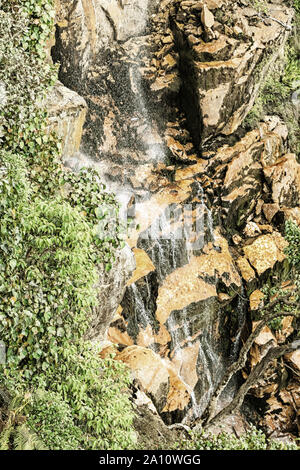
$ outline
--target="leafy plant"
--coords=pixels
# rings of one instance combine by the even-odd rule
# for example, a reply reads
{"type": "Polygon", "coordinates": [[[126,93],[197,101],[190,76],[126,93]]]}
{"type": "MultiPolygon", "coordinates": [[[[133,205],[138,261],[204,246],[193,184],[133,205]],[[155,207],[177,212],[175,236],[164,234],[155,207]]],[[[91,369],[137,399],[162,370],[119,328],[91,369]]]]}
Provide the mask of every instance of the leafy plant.
{"type": "Polygon", "coordinates": [[[31,399],[31,405],[28,411],[28,418],[27,425],[37,433],[43,441],[47,443],[47,447],[51,450],[62,450],[83,449],[86,437],[80,428],[74,422],[71,408],[59,393],[42,390],[38,390],[31,399]]]}
{"type": "Polygon", "coordinates": [[[285,443],[273,440],[269,440],[263,432],[252,426],[247,431],[239,437],[232,434],[227,433],[223,431],[218,434],[214,434],[206,432],[195,432],[191,434],[191,440],[187,440],[178,445],[182,449],[205,450],[298,450],[299,448],[296,443],[285,443]]]}
{"type": "Polygon", "coordinates": [[[46,450],[44,443],[40,440],[36,433],[32,431],[24,424],[18,426],[15,428],[12,426],[8,427],[2,431],[0,438],[0,450],[46,450]]]}
{"type": "MultiPolygon", "coordinates": [[[[264,116],[270,114],[272,115],[277,114],[286,123],[289,133],[289,144],[292,151],[299,154],[299,131],[297,111],[292,99],[292,95],[296,92],[299,87],[300,68],[299,53],[299,41],[300,13],[299,0],[296,0],[290,4],[295,8],[294,28],[287,42],[284,53],[284,58],[280,57],[272,67],[269,72],[262,86],[254,105],[245,120],[245,125],[252,128],[257,126],[264,116]]],[[[257,6],[258,9],[262,7],[257,6]]]]}
{"type": "Polygon", "coordinates": [[[291,220],[286,221],[285,233],[285,237],[289,244],[285,251],[287,255],[292,266],[298,271],[300,271],[300,229],[298,225],[291,220]]]}
{"type": "Polygon", "coordinates": [[[60,146],[56,135],[48,131],[48,119],[43,104],[47,92],[56,80],[57,70],[47,60],[45,43],[53,27],[54,0],[16,0],[5,2],[0,2],[0,195],[0,339],[6,343],[6,365],[0,365],[1,381],[14,399],[21,399],[21,406],[12,409],[0,439],[4,448],[39,448],[44,445],[35,440],[37,430],[48,448],[119,448],[132,447],[135,436],[132,430],[132,409],[126,392],[129,382],[129,373],[125,366],[111,359],[104,361],[100,359],[98,348],[82,340],[88,327],[89,315],[97,300],[96,284],[99,270],[110,269],[116,249],[122,246],[122,233],[117,221],[118,207],[114,195],[108,194],[93,170],[83,170],[77,174],[72,173],[62,167],[59,154],[60,146]],[[111,232],[111,212],[117,215],[114,220],[115,230],[111,232]]]}
{"type": "Polygon", "coordinates": [[[30,197],[30,186],[23,173],[24,167],[17,158],[8,157],[2,153],[1,165],[6,177],[2,181],[2,196],[0,200],[1,230],[2,245],[1,250],[4,255],[0,265],[0,290],[2,297],[0,308],[0,336],[7,346],[7,363],[16,366],[23,365],[23,373],[27,376],[40,369],[46,370],[52,361],[57,361],[57,347],[69,340],[75,340],[85,333],[87,326],[87,312],[96,302],[96,292],[93,287],[97,280],[97,269],[90,259],[89,251],[92,240],[92,231],[79,212],[61,199],[45,200],[36,198],[32,201],[30,197]]]}
{"type": "Polygon", "coordinates": [[[24,421],[24,417],[23,413],[25,407],[28,402],[28,395],[23,397],[23,396],[16,395],[11,401],[10,405],[7,411],[7,420],[0,436],[0,450],[45,450],[46,448],[44,444],[34,431],[29,428],[24,421]]]}

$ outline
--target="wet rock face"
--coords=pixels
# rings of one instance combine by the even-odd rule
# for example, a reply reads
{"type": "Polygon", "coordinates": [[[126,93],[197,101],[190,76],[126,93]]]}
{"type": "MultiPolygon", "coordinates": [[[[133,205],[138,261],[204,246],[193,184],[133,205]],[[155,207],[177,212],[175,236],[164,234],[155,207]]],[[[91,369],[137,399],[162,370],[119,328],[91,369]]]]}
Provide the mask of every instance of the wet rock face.
{"type": "Polygon", "coordinates": [[[128,246],[125,246],[125,248],[118,250],[115,256],[115,260],[110,271],[108,272],[101,270],[99,272],[99,283],[96,287],[98,292],[98,306],[93,310],[92,317],[90,320],[90,327],[87,336],[90,339],[98,339],[102,340],[105,336],[108,328],[112,322],[116,311],[123,297],[127,283],[131,276],[135,268],[135,259],[128,246]]]}
{"type": "MultiPolygon", "coordinates": [[[[283,25],[290,25],[292,12],[286,6],[270,4],[270,14],[275,20],[268,20],[259,16],[255,9],[237,5],[234,1],[220,2],[175,1],[151,2],[144,0],[133,0],[128,2],[99,0],[91,2],[81,0],[74,3],[67,0],[58,0],[56,44],[52,55],[61,63],[60,76],[62,82],[84,97],[88,104],[88,113],[81,150],[97,159],[101,159],[103,176],[119,184],[128,185],[141,192],[146,187],[152,190],[154,185],[161,188],[161,181],[145,179],[133,175],[138,165],[142,173],[142,166],[154,169],[158,162],[197,162],[199,149],[219,135],[230,135],[237,129],[252,106],[266,71],[283,47],[288,31],[283,25]]],[[[249,193],[245,187],[244,203],[249,193]]],[[[251,170],[255,179],[257,167],[251,170]]]]}
{"type": "MultiPolygon", "coordinates": [[[[146,207],[151,207],[151,199],[137,208],[137,213],[142,216],[135,221],[144,228],[139,237],[129,238],[129,244],[136,244],[139,248],[135,249],[137,264],[136,270],[128,284],[121,306],[120,318],[111,324],[108,334],[110,340],[118,339],[126,350],[134,343],[141,347],[150,349],[157,354],[176,372],[178,381],[184,384],[189,393],[183,409],[179,391],[163,388],[167,392],[158,409],[166,421],[182,419],[188,408],[192,418],[193,413],[202,413],[229,360],[230,345],[228,340],[229,330],[228,319],[225,312],[225,306],[241,290],[241,279],[235,267],[226,241],[217,230],[210,234],[206,224],[202,224],[205,233],[198,233],[198,240],[191,242],[190,238],[181,236],[179,239],[167,237],[171,225],[162,223],[162,216],[155,210],[150,218],[151,210],[146,211],[146,207]],[[142,217],[147,212],[149,228],[145,229],[145,222],[142,217]],[[157,225],[165,233],[165,239],[157,231],[157,225]],[[144,271],[145,264],[149,269],[144,271]]],[[[183,223],[175,217],[173,223],[178,230],[183,228],[183,223]]],[[[181,197],[186,197],[188,201],[193,198],[192,193],[183,192],[181,197]]],[[[157,196],[153,195],[152,204],[156,207],[157,196]]],[[[176,207],[178,216],[181,205],[177,202],[176,207]]],[[[157,399],[149,389],[153,400],[157,403],[157,399]]],[[[161,213],[165,213],[162,205],[159,206],[161,213]]],[[[174,227],[169,233],[176,234],[174,227]]],[[[178,195],[173,195],[174,201],[178,195]]],[[[184,227],[188,229],[187,222],[184,227]]]]}
{"type": "MultiPolygon", "coordinates": [[[[261,377],[258,382],[250,391],[249,395],[254,398],[264,406],[264,414],[261,418],[259,424],[268,432],[275,434],[289,433],[296,436],[299,432],[299,426],[300,382],[299,378],[300,356],[300,351],[298,350],[270,364],[261,377]]],[[[293,333],[295,325],[294,319],[292,316],[283,318],[281,331],[273,332],[266,326],[256,339],[250,351],[249,360],[247,369],[243,373],[245,378],[251,369],[258,363],[270,347],[278,346],[284,343],[287,337],[293,333]]],[[[256,302],[252,303],[252,309],[257,311],[258,305],[256,302]]],[[[254,321],[252,328],[254,328],[256,323],[254,321]]]]}
{"type": "Polygon", "coordinates": [[[56,0],[57,21],[57,25],[60,31],[60,40],[68,59],[64,63],[62,67],[62,73],[68,69],[76,70],[83,77],[95,60],[97,54],[104,48],[108,46],[115,41],[119,42],[124,42],[131,37],[137,36],[143,32],[147,24],[148,13],[152,12],[159,0],[132,0],[126,2],[122,0],[75,0],[56,0]]]}
{"type": "Polygon", "coordinates": [[[202,2],[184,1],[176,3],[171,15],[171,24],[179,52],[182,83],[182,102],[194,140],[197,146],[221,133],[227,135],[232,134],[239,126],[251,108],[270,64],[276,59],[287,38],[293,12],[282,4],[270,6],[269,13],[276,20],[266,21],[255,9],[247,8],[236,2],[202,2]]]}
{"type": "MultiPolygon", "coordinates": [[[[118,347],[118,357],[130,366],[141,390],[147,393],[166,422],[192,419],[201,415],[227,367],[235,358],[246,330],[248,307],[246,293],[251,295],[249,308],[255,310],[261,303],[261,286],[271,270],[282,271],[285,265],[285,242],[281,234],[284,221],[290,217],[300,221],[299,195],[300,191],[299,166],[294,155],[288,153],[286,129],[278,117],[270,116],[252,132],[237,130],[252,105],[265,72],[284,44],[292,14],[285,5],[270,3],[270,14],[276,21],[261,17],[244,2],[222,1],[176,1],[149,2],[145,0],[121,1],[58,0],[56,43],[52,55],[61,61],[60,79],[84,97],[89,108],[80,151],[88,156],[82,162],[96,167],[104,179],[117,190],[135,196],[134,219],[127,242],[132,252],[120,255],[112,271],[99,280],[99,308],[93,314],[90,337],[99,339],[104,336],[118,347]]],[[[262,345],[256,345],[256,354],[262,345]]]]}
{"type": "Polygon", "coordinates": [[[87,105],[84,99],[75,92],[67,88],[58,82],[47,96],[46,105],[48,110],[49,132],[56,132],[62,143],[62,154],[64,158],[70,157],[78,152],[80,147],[84,123],[87,111],[87,105]]]}
{"type": "Polygon", "coordinates": [[[164,184],[162,174],[152,177],[151,171],[157,169],[160,174],[159,162],[168,162],[170,158],[186,161],[195,161],[197,157],[189,132],[185,128],[185,117],[178,112],[178,94],[180,90],[180,77],[178,71],[178,58],[172,33],[169,27],[169,10],[171,1],[160,2],[159,14],[152,15],[157,2],[127,2],[122,6],[117,2],[106,2],[99,0],[94,2],[78,2],[73,9],[69,1],[60,1],[57,26],[56,45],[53,49],[54,59],[59,60],[62,65],[60,69],[60,77],[64,84],[76,91],[85,98],[88,105],[88,112],[81,149],[96,160],[101,160],[104,176],[117,184],[127,185],[134,188],[135,193],[164,184]],[[120,19],[113,24],[116,31],[122,27],[126,32],[126,36],[119,38],[118,34],[107,38],[105,22],[99,12],[96,16],[93,8],[103,10],[104,2],[120,12],[120,19]],[[93,43],[90,38],[91,34],[86,31],[87,25],[98,22],[94,28],[97,32],[93,43]],[[131,21],[128,10],[137,12],[132,16],[136,21],[135,29],[125,28],[131,21]],[[147,24],[141,33],[138,19],[142,17],[147,24]],[[91,48],[94,42],[96,52],[92,55],[91,48]],[[82,8],[84,3],[89,4],[89,9],[82,8]]]}
{"type": "MultiPolygon", "coordinates": [[[[109,328],[109,339],[113,341],[117,338],[123,348],[134,344],[149,348],[174,367],[181,382],[185,384],[191,395],[183,414],[192,417],[195,410],[201,414],[208,402],[210,395],[239,348],[239,339],[244,326],[247,308],[240,300],[244,297],[243,284],[250,294],[250,308],[259,308],[262,293],[258,289],[271,271],[280,273],[284,268],[286,257],[285,252],[286,242],[279,231],[280,224],[270,223],[280,213],[285,217],[297,208],[281,206],[276,202],[275,193],[269,190],[274,186],[265,178],[266,168],[276,168],[283,160],[284,140],[262,122],[260,129],[249,132],[233,146],[226,145],[211,153],[209,159],[175,170],[173,182],[154,194],[148,199],[136,205],[136,222],[140,229],[131,231],[128,242],[136,254],[137,266],[125,292],[119,319],[109,328]],[[212,211],[208,208],[202,196],[206,192],[199,190],[204,186],[212,201],[212,211]],[[196,233],[188,230],[193,220],[199,223],[196,233]],[[220,228],[213,227],[212,219],[222,221],[220,228]]],[[[160,406],[159,410],[166,421],[181,419],[182,413],[177,414],[174,410],[168,414],[160,406]]],[[[296,164],[289,180],[297,180],[298,168],[296,164]]],[[[172,404],[176,397],[172,391],[172,404]]],[[[167,406],[169,400],[160,402],[167,406]]],[[[297,204],[297,198],[290,205],[297,204]]]]}

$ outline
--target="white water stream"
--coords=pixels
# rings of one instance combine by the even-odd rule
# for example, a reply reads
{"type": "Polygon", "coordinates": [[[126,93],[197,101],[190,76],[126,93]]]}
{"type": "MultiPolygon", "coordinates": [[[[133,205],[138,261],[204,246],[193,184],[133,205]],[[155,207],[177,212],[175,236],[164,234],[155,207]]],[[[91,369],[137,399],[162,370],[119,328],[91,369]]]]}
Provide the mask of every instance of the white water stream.
{"type": "MultiPolygon", "coordinates": [[[[178,235],[172,229],[172,225],[164,213],[159,218],[159,222],[151,232],[151,248],[148,254],[157,268],[158,282],[162,282],[166,274],[182,266],[178,260],[178,253],[182,250],[186,253],[185,262],[189,263],[194,253],[195,248],[190,236],[200,237],[198,232],[191,233],[191,228],[186,225],[183,219],[182,224],[182,238],[178,240],[178,235]]],[[[148,109],[143,88],[141,72],[139,66],[139,57],[135,56],[135,62],[130,68],[129,72],[135,107],[131,120],[133,124],[137,121],[146,127],[142,141],[146,159],[150,162],[162,162],[166,161],[164,146],[158,137],[157,131],[153,125],[148,109]]],[[[188,316],[188,309],[184,308],[180,316],[182,320],[182,325],[176,324],[175,317],[172,313],[167,322],[172,342],[172,356],[176,360],[179,377],[185,385],[191,395],[191,407],[194,419],[198,417],[202,404],[197,402],[193,387],[184,380],[185,357],[183,345],[190,347],[194,344],[190,333],[191,325],[188,316]]],[[[148,294],[148,299],[144,299],[138,285],[134,283],[129,287],[134,298],[135,311],[134,316],[137,324],[141,324],[145,334],[144,338],[152,349],[154,348],[154,340],[152,330],[154,312],[149,311],[151,291],[147,278],[145,278],[148,294]]],[[[196,197],[198,201],[197,213],[201,219],[202,240],[196,249],[203,248],[205,241],[205,233],[209,238],[214,243],[214,234],[212,214],[204,201],[204,193],[200,183],[196,181],[196,197]]],[[[213,390],[213,386],[209,362],[215,364],[219,362],[209,345],[205,348],[205,337],[199,348],[199,357],[205,378],[208,384],[208,394],[213,390]]],[[[84,167],[95,168],[102,179],[107,171],[107,162],[95,161],[87,156],[80,154],[79,158],[75,157],[66,163],[75,170],[84,167]]],[[[125,219],[128,202],[134,191],[130,188],[120,187],[120,184],[105,180],[108,191],[114,191],[121,205],[121,209],[125,219]]],[[[145,25],[147,12],[145,8],[145,25]]],[[[173,228],[175,231],[176,223],[173,228]]]]}

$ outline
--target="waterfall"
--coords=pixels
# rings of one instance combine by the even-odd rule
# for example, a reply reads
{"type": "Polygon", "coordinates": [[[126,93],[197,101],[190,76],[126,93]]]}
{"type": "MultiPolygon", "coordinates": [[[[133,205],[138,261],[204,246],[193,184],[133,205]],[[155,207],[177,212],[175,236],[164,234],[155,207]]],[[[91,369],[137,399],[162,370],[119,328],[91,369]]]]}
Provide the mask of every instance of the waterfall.
{"type": "MultiPolygon", "coordinates": [[[[129,286],[129,288],[132,292],[134,299],[135,305],[135,309],[134,313],[137,325],[141,325],[139,324],[145,325],[144,329],[147,333],[146,334],[146,339],[148,340],[150,349],[153,349],[153,343],[154,343],[153,339],[151,315],[148,311],[142,296],[136,284],[134,283],[129,286]],[[150,335],[147,331],[147,328],[148,324],[151,329],[150,335]]],[[[146,280],[147,284],[148,296],[148,300],[149,300],[151,293],[148,282],[146,280]]]]}
{"type": "MultiPolygon", "coordinates": [[[[122,138],[120,142],[112,152],[111,162],[104,154],[102,161],[81,153],[64,163],[76,170],[85,167],[94,168],[98,171],[100,180],[104,182],[108,191],[116,193],[120,206],[121,219],[126,219],[128,204],[132,196],[147,198],[151,197],[150,190],[136,191],[134,184],[130,186],[123,174],[135,172],[137,163],[156,166],[167,161],[166,148],[152,120],[143,83],[142,66],[142,48],[148,48],[147,38],[141,36],[125,41],[122,46],[129,58],[126,79],[128,74],[128,100],[133,102],[125,110],[126,128],[131,137],[122,138]],[[116,163],[121,169],[116,178],[111,177],[111,166],[116,163]],[[130,154],[130,143],[136,131],[139,135],[130,154]],[[120,151],[120,155],[114,155],[120,151]],[[123,177],[118,179],[119,174],[123,177]]],[[[212,213],[205,201],[204,191],[199,181],[195,180],[191,184],[191,198],[187,193],[187,203],[176,202],[172,213],[172,203],[162,210],[155,199],[149,211],[152,219],[148,226],[145,222],[144,234],[139,233],[137,248],[143,249],[150,258],[156,269],[157,285],[161,286],[167,276],[174,271],[191,262],[194,256],[198,256],[208,240],[214,244],[215,238],[212,213]],[[156,215],[153,223],[152,212],[156,215]]],[[[180,313],[181,323],[177,323],[173,311],[165,323],[171,338],[171,356],[176,366],[178,376],[190,394],[189,406],[194,420],[200,416],[206,396],[197,402],[194,382],[191,386],[186,378],[184,368],[186,367],[185,348],[194,346],[192,317],[189,318],[189,310],[186,306],[180,313]]],[[[146,274],[141,282],[135,282],[126,287],[129,300],[128,317],[138,327],[131,330],[141,332],[147,347],[156,351],[157,345],[153,334],[155,323],[154,303],[151,298],[153,286],[149,284],[149,278],[146,274]]],[[[206,395],[212,393],[214,384],[211,371],[220,362],[205,335],[211,337],[209,332],[205,331],[199,343],[198,361],[203,369],[203,376],[208,388],[206,395]]],[[[146,26],[148,18],[147,8],[143,8],[143,19],[146,26]]],[[[120,88],[122,79],[120,75],[120,88]]]]}
{"type": "Polygon", "coordinates": [[[203,208],[206,215],[206,220],[205,229],[207,226],[209,237],[209,238],[214,244],[215,238],[215,237],[213,225],[213,219],[211,210],[209,209],[205,203],[204,198],[204,192],[202,187],[199,181],[196,181],[195,183],[197,190],[197,196],[200,200],[200,204],[203,208]]]}
{"type": "MultiPolygon", "coordinates": [[[[190,394],[191,400],[191,407],[194,420],[199,417],[198,406],[194,390],[185,380],[182,374],[182,370],[184,366],[183,348],[181,347],[178,329],[180,328],[176,325],[173,314],[168,318],[168,329],[170,333],[173,345],[173,350],[174,358],[179,359],[178,376],[182,382],[186,387],[190,394]]],[[[184,311],[183,328],[185,338],[189,347],[192,343],[189,333],[188,326],[186,315],[187,312],[185,307],[184,311]]]]}
{"type": "MultiPolygon", "coordinates": [[[[187,341],[188,346],[192,346],[192,340],[188,327],[187,313],[187,309],[185,307],[183,311],[184,313],[183,326],[184,336],[187,341]]],[[[194,390],[190,388],[190,392],[192,408],[193,418],[196,418],[195,419],[199,417],[199,409],[196,398],[194,390]]],[[[182,381],[182,374],[178,374],[182,381]]],[[[181,358],[182,356],[182,349],[180,349],[181,358]]]]}
{"type": "MultiPolygon", "coordinates": [[[[195,419],[199,417],[198,407],[194,389],[188,384],[186,382],[182,375],[181,371],[184,366],[183,347],[182,349],[179,334],[179,328],[176,324],[174,315],[170,315],[170,316],[167,322],[168,324],[168,330],[171,336],[173,347],[173,352],[174,356],[179,360],[178,376],[186,387],[190,393],[192,409],[193,417],[195,419]]],[[[192,340],[188,326],[187,310],[186,306],[183,310],[183,325],[184,339],[187,340],[187,345],[192,347],[192,340]]],[[[175,250],[175,239],[174,232],[172,235],[170,232],[170,238],[169,238],[172,256],[172,268],[175,270],[177,266],[175,250]]],[[[159,242],[158,240],[158,244],[160,247],[159,242]]]]}
{"type": "Polygon", "coordinates": [[[241,293],[238,293],[237,314],[237,334],[234,341],[232,348],[231,355],[232,360],[236,360],[238,356],[238,354],[240,350],[241,340],[241,336],[243,328],[245,324],[246,318],[247,306],[248,300],[245,295],[245,289],[243,285],[242,284],[241,293]]]}
{"type": "Polygon", "coordinates": [[[157,137],[157,133],[155,133],[151,121],[146,105],[142,83],[142,78],[140,69],[138,65],[132,65],[129,72],[132,90],[134,92],[136,112],[137,116],[130,119],[135,120],[141,120],[145,125],[145,131],[143,137],[143,149],[146,155],[147,161],[154,162],[164,162],[166,159],[165,150],[162,142],[157,137]]]}

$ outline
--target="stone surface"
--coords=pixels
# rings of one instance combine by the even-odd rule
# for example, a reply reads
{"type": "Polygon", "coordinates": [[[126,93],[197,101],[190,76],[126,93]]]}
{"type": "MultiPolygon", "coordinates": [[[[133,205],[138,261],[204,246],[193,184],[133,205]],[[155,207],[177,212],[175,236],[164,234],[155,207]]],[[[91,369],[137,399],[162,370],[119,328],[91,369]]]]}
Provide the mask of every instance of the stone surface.
{"type": "Polygon", "coordinates": [[[137,346],[128,346],[125,350],[118,354],[117,358],[128,365],[133,372],[135,377],[142,389],[146,391],[150,396],[157,409],[161,412],[171,412],[175,410],[183,410],[188,404],[190,400],[190,396],[187,387],[178,376],[174,368],[168,361],[162,359],[150,349],[137,346]]]}
{"type": "Polygon", "coordinates": [[[300,350],[296,350],[298,351],[294,351],[294,352],[287,355],[286,354],[286,359],[290,362],[293,368],[298,372],[300,372],[300,350]]]}
{"type": "Polygon", "coordinates": [[[207,28],[212,28],[214,24],[214,17],[213,15],[208,8],[206,4],[204,4],[202,9],[201,16],[201,20],[203,25],[207,28]]]}
{"type": "Polygon", "coordinates": [[[287,154],[276,161],[274,165],[265,167],[264,172],[268,182],[269,180],[272,185],[272,196],[274,203],[281,205],[279,206],[294,207],[299,206],[300,202],[300,164],[297,162],[296,155],[292,154],[287,154]]]}
{"type": "MultiPolygon", "coordinates": [[[[246,9],[241,5],[229,0],[225,9],[220,9],[212,15],[207,6],[207,2],[203,2],[201,21],[206,32],[198,32],[196,25],[197,20],[194,14],[192,1],[189,7],[179,5],[173,17],[173,27],[178,45],[184,73],[183,80],[183,98],[188,120],[194,139],[199,145],[217,133],[230,134],[236,130],[251,108],[258,93],[260,81],[264,79],[265,74],[268,68],[278,55],[285,41],[288,34],[287,30],[276,21],[268,22],[259,21],[251,22],[251,16],[257,15],[254,9],[252,15],[248,16],[246,9]],[[191,33],[200,40],[200,47],[188,39],[191,33]],[[259,81],[256,72],[259,63],[260,67],[259,81]],[[227,26],[228,22],[235,25],[233,29],[227,26]],[[214,19],[214,15],[218,17],[218,23],[214,19]],[[273,53],[269,54],[269,45],[273,53]],[[218,33],[216,38],[216,29],[218,33]]],[[[272,10],[272,16],[283,23],[290,24],[293,12],[282,4],[279,9],[272,10]]]]}
{"type": "Polygon", "coordinates": [[[118,251],[115,256],[115,260],[109,273],[103,270],[99,271],[99,283],[96,287],[98,292],[98,306],[93,311],[92,317],[90,321],[90,328],[87,337],[90,339],[101,339],[105,338],[107,331],[125,291],[126,285],[132,274],[135,268],[135,260],[128,246],[124,246],[126,247],[118,251]]]}
{"type": "Polygon", "coordinates": [[[47,97],[46,103],[45,104],[48,110],[49,132],[56,132],[59,138],[62,142],[62,154],[64,158],[71,157],[79,151],[87,109],[87,105],[84,99],[75,92],[70,90],[59,82],[51,89],[51,90],[47,97]]]}
{"type": "Polygon", "coordinates": [[[128,282],[128,285],[135,283],[137,280],[147,275],[151,272],[155,270],[155,266],[153,264],[151,260],[145,251],[137,248],[132,249],[135,259],[136,263],[136,267],[134,272],[132,276],[128,282]]]}
{"type": "Polygon", "coordinates": [[[274,232],[273,234],[263,235],[259,237],[250,245],[244,247],[244,251],[245,255],[250,263],[255,269],[259,275],[263,274],[267,269],[272,269],[277,262],[282,262],[286,257],[284,253],[284,248],[288,245],[282,236],[278,233],[274,232]]]}
{"type": "Polygon", "coordinates": [[[75,3],[71,0],[56,0],[57,24],[60,29],[60,40],[69,51],[69,62],[62,65],[65,67],[80,68],[81,72],[85,73],[91,65],[97,54],[104,47],[115,41],[124,41],[133,36],[138,36],[144,29],[146,25],[148,6],[151,10],[157,4],[157,0],[152,1],[150,6],[149,0],[133,0],[125,2],[118,0],[80,0],[75,3]]]}
{"type": "MultiPolygon", "coordinates": [[[[149,2],[145,0],[116,1],[58,0],[56,44],[53,50],[54,58],[61,61],[60,76],[63,82],[83,96],[89,106],[81,148],[86,157],[82,162],[96,167],[110,188],[133,195],[134,222],[129,233],[126,259],[121,256],[111,273],[100,279],[100,307],[94,314],[92,337],[97,339],[106,334],[118,350],[118,357],[130,366],[143,399],[138,406],[144,410],[145,393],[166,422],[193,419],[205,409],[211,395],[248,334],[246,318],[251,308],[256,312],[261,306],[261,286],[272,269],[278,276],[285,262],[285,243],[280,233],[285,219],[291,217],[300,224],[299,191],[299,166],[294,156],[288,153],[286,128],[277,116],[267,116],[257,129],[247,132],[238,128],[250,109],[267,70],[286,42],[287,30],[275,21],[261,21],[246,2],[220,1],[177,1],[149,2]],[[244,298],[251,293],[249,308],[244,298]],[[136,266],[130,261],[133,254],[136,266]]],[[[280,343],[293,331],[292,323],[285,323],[280,336],[265,328],[252,348],[245,375],[260,360],[269,340],[280,343]]],[[[271,366],[252,394],[259,398],[279,397],[280,387],[286,391],[277,363],[271,366]]],[[[279,9],[270,2],[273,17],[282,22],[290,22],[291,12],[282,2],[279,9]]],[[[296,383],[295,374],[291,372],[291,383],[296,383]]]]}
{"type": "Polygon", "coordinates": [[[243,278],[247,283],[255,279],[255,272],[253,268],[251,266],[248,261],[245,257],[239,257],[237,261],[237,265],[239,268],[241,272],[241,274],[243,278]]]}
{"type": "Polygon", "coordinates": [[[180,442],[185,436],[181,429],[172,430],[164,423],[158,415],[153,413],[146,404],[141,406],[137,406],[135,411],[134,428],[137,434],[139,448],[146,449],[170,449],[174,444],[174,442],[180,442]]]}
{"type": "Polygon", "coordinates": [[[249,296],[250,304],[250,309],[253,310],[259,310],[263,304],[263,302],[262,301],[265,295],[261,291],[257,289],[249,296]]]}

